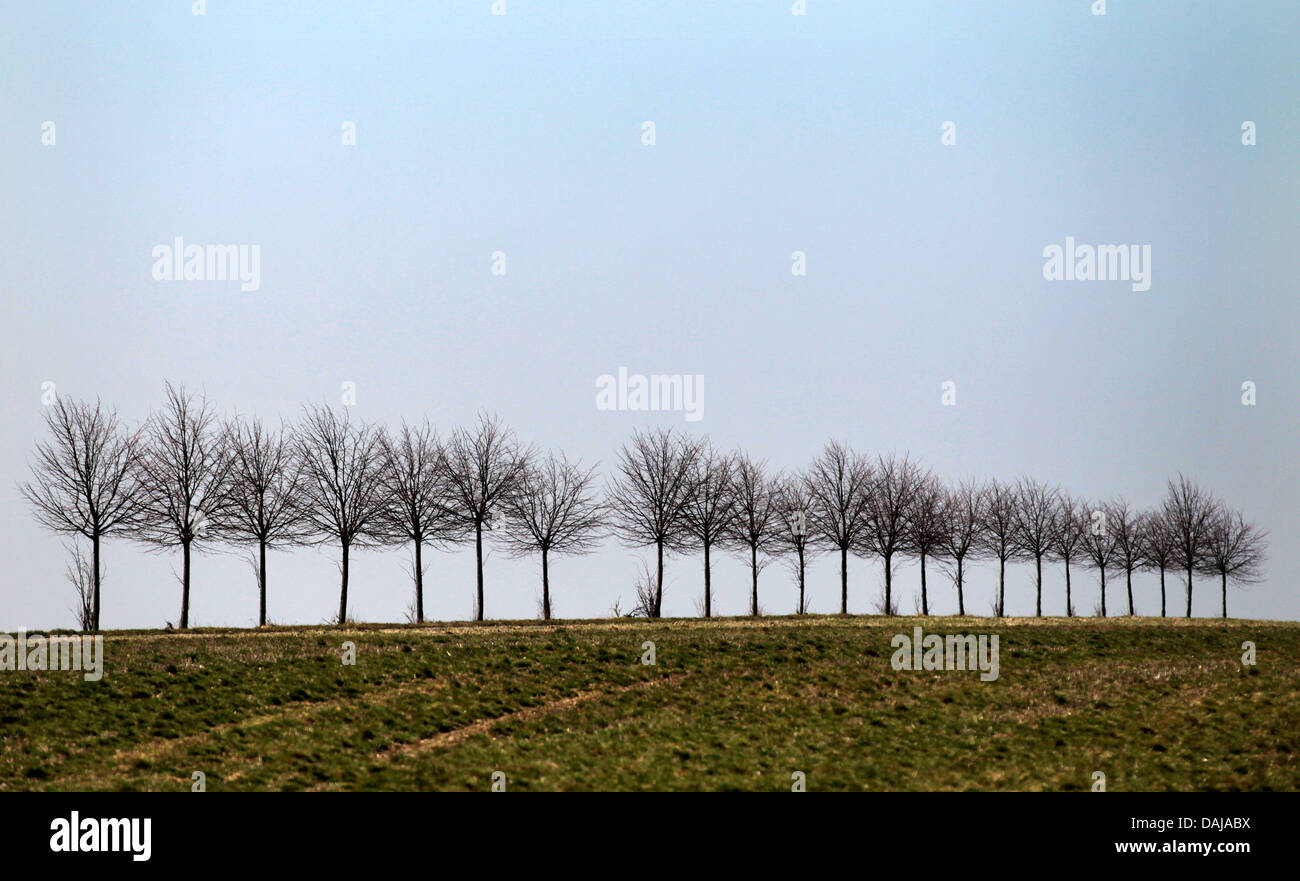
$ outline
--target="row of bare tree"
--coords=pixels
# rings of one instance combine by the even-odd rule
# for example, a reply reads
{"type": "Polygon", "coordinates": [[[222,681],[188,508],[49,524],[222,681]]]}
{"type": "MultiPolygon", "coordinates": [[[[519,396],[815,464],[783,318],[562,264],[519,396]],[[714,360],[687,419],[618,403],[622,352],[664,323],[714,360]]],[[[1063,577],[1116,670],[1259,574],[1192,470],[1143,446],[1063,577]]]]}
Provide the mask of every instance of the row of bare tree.
{"type": "Polygon", "coordinates": [[[1166,571],[1186,573],[1186,615],[1191,616],[1194,574],[1219,578],[1225,618],[1228,583],[1258,580],[1266,536],[1241,516],[1183,476],[1171,481],[1162,506],[1139,513],[1122,500],[1091,504],[1034,480],[945,483],[907,456],[864,456],[832,441],[802,473],[775,474],[745,453],[718,451],[706,440],[664,428],[636,432],[618,453],[616,472],[600,493],[594,467],[524,447],[497,418],[483,415],[472,429],[457,429],[444,441],[426,421],[392,431],[350,419],[347,411],[307,405],[299,425],[270,428],[256,418],[221,419],[205,399],[168,384],[163,408],[131,431],[104,405],[58,400],[45,415],[51,437],[38,443],[31,479],[20,487],[44,527],[90,540],[91,557],[69,568],[84,587],[82,626],[100,628],[101,539],[118,535],[182,553],[180,627],[188,627],[192,553],[215,542],[254,549],[262,625],[266,623],[267,549],[330,543],[341,550],[338,622],[347,622],[350,552],[359,547],[410,545],[413,549],[414,619],[424,621],[424,549],[473,542],[476,554],[475,618],[484,618],[484,537],[515,555],[539,554],[542,573],[542,616],[551,618],[550,555],[589,553],[610,533],[629,547],[655,548],[657,567],[637,611],[656,618],[662,610],[665,553],[703,552],[705,617],[713,612],[711,553],[718,549],[743,554],[751,573],[750,612],[759,615],[759,574],[773,558],[789,559],[798,581],[798,612],[807,612],[806,565],[817,553],[839,552],[841,613],[848,613],[848,555],[880,558],[884,576],[883,613],[896,614],[894,570],[902,558],[919,560],[921,613],[929,614],[928,564],[942,564],[956,590],[960,614],[965,614],[966,566],[978,558],[1000,564],[994,613],[1004,615],[1007,562],[1032,561],[1036,575],[1036,614],[1041,615],[1043,562],[1064,564],[1067,614],[1074,615],[1071,566],[1086,565],[1100,574],[1100,614],[1106,615],[1106,573],[1124,574],[1130,616],[1134,612],[1132,573],[1159,570],[1162,616],[1166,614],[1166,571]]]}

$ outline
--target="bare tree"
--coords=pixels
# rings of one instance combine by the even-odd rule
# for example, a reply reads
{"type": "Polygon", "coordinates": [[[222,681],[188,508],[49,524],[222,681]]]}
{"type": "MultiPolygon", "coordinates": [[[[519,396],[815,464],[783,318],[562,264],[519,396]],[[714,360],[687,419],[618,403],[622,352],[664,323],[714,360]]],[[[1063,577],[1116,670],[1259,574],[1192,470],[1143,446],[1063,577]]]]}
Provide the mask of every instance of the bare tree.
{"type": "Polygon", "coordinates": [[[952,577],[957,591],[959,603],[959,615],[964,615],[964,564],[967,559],[976,559],[981,552],[983,544],[980,535],[987,495],[984,488],[972,481],[964,481],[956,487],[948,491],[944,506],[945,516],[945,527],[942,537],[942,548],[946,556],[953,561],[952,577]]]}
{"type": "Polygon", "coordinates": [[[711,575],[711,550],[720,540],[724,539],[736,516],[735,494],[731,483],[735,464],[734,456],[715,451],[706,439],[699,443],[693,474],[690,479],[695,491],[687,499],[684,507],[685,527],[704,551],[704,595],[703,616],[709,618],[712,612],[711,575]]]}
{"type": "Polygon", "coordinates": [[[987,486],[986,497],[980,531],[981,550],[989,556],[997,559],[999,563],[999,579],[998,592],[994,607],[999,618],[1005,615],[1005,570],[1007,561],[1019,555],[1016,543],[1017,527],[1017,500],[1015,488],[1008,484],[993,480],[987,486]]]}
{"type": "MultiPolygon", "coordinates": [[[[72,608],[79,631],[94,631],[94,611],[96,574],[92,562],[87,559],[80,546],[74,538],[66,547],[71,557],[66,569],[66,576],[69,582],[73,586],[76,598],[76,605],[72,608]]],[[[101,579],[106,573],[107,567],[98,574],[101,579]]]]}
{"type": "Polygon", "coordinates": [[[809,467],[807,478],[812,507],[810,521],[813,536],[819,543],[839,551],[841,583],[841,614],[847,614],[847,554],[861,541],[866,525],[871,492],[872,472],[871,464],[843,444],[832,441],[827,444],[820,455],[809,467]]]}
{"type": "MultiPolygon", "coordinates": [[[[661,604],[662,597],[661,592],[656,583],[656,576],[645,561],[640,560],[641,570],[636,577],[633,584],[634,604],[625,617],[656,618],[660,616],[656,610],[657,604],[661,604]]],[[[617,600],[612,610],[615,617],[619,617],[620,609],[620,604],[617,600]]]]}
{"type": "Polygon", "coordinates": [[[1107,505],[1095,505],[1086,514],[1088,522],[1083,545],[1085,554],[1091,565],[1098,570],[1100,579],[1100,612],[1102,617],[1107,616],[1106,595],[1106,571],[1114,567],[1117,554],[1116,542],[1113,531],[1109,527],[1107,505]]]}
{"type": "Polygon", "coordinates": [[[1181,474],[1176,481],[1171,479],[1168,483],[1168,492],[1162,507],[1162,513],[1174,537],[1174,559],[1177,565],[1186,571],[1186,618],[1192,616],[1193,573],[1203,565],[1218,505],[1212,495],[1181,474]]]}
{"type": "Polygon", "coordinates": [[[793,554],[792,566],[796,575],[799,593],[797,614],[805,614],[809,607],[805,584],[806,562],[816,553],[817,547],[811,540],[810,522],[813,500],[810,485],[806,475],[792,475],[781,481],[776,490],[777,544],[778,552],[793,554]]]}
{"type": "Polygon", "coordinates": [[[748,551],[751,580],[750,614],[756,616],[760,614],[758,595],[758,574],[766,564],[766,560],[760,561],[760,554],[765,554],[777,546],[779,521],[778,516],[779,502],[775,487],[780,478],[770,479],[766,474],[764,461],[754,460],[743,454],[736,454],[732,474],[732,491],[735,501],[735,516],[727,532],[726,541],[731,546],[748,551]]]}
{"type": "Polygon", "coordinates": [[[98,632],[100,624],[102,574],[101,542],[104,537],[131,531],[139,514],[140,496],[137,468],[142,447],[141,432],[127,432],[120,426],[116,411],[103,407],[98,400],[92,405],[60,399],[46,411],[45,420],[51,439],[37,443],[31,479],[18,489],[33,508],[37,522],[45,528],[63,535],[82,536],[91,542],[92,612],[87,629],[98,632]]]}
{"type": "Polygon", "coordinates": [[[877,460],[870,483],[864,527],[857,548],[863,555],[874,554],[881,556],[884,567],[884,608],[886,614],[893,614],[895,606],[892,596],[892,577],[893,557],[906,549],[908,540],[908,513],[923,479],[923,471],[906,456],[902,458],[880,456],[877,460]]]}
{"type": "Polygon", "coordinates": [[[1036,616],[1042,616],[1042,560],[1052,549],[1054,519],[1056,500],[1054,491],[1044,484],[1035,480],[1026,478],[1018,481],[1014,490],[1014,525],[1013,540],[1018,556],[1034,560],[1036,572],[1036,616]]]}
{"type": "Polygon", "coordinates": [[[947,497],[941,482],[930,472],[920,476],[905,512],[905,552],[917,555],[920,564],[922,615],[929,615],[926,564],[927,559],[942,554],[950,523],[946,508],[947,497]]]}
{"type": "Polygon", "coordinates": [[[183,386],[166,385],[164,408],[150,417],[140,467],[142,509],[135,537],[163,549],[180,546],[184,565],[181,573],[182,599],[179,628],[187,629],[189,621],[192,552],[216,538],[215,525],[224,517],[231,460],[229,440],[204,396],[189,394],[183,386]]]}
{"type": "Polygon", "coordinates": [[[1260,580],[1266,535],[1255,526],[1245,520],[1241,513],[1220,506],[1211,524],[1201,571],[1207,575],[1218,575],[1221,581],[1222,601],[1222,617],[1227,618],[1226,598],[1228,580],[1239,583],[1251,583],[1260,580]]]}
{"type": "Polygon", "coordinates": [[[1051,543],[1052,559],[1064,563],[1066,586],[1066,617],[1073,617],[1071,566],[1073,561],[1085,555],[1088,526],[1087,513],[1082,503],[1064,491],[1059,491],[1056,496],[1052,521],[1052,538],[1051,543]]]}
{"type": "Polygon", "coordinates": [[[337,542],[341,548],[339,626],[347,624],[350,551],[354,548],[378,546],[387,540],[382,519],[389,502],[383,478],[383,433],[377,428],[366,423],[354,424],[345,411],[341,413],[321,404],[304,407],[304,417],[298,433],[299,454],[302,466],[303,510],[310,534],[319,542],[337,542]]]}
{"type": "Polygon", "coordinates": [[[258,551],[254,567],[259,589],[259,627],[267,623],[267,550],[306,542],[309,535],[303,512],[302,476],[296,439],[283,425],[276,431],[267,430],[259,419],[233,419],[224,430],[229,444],[229,473],[224,488],[224,502],[214,514],[213,523],[219,536],[236,544],[255,545],[258,551]]]}
{"type": "Polygon", "coordinates": [[[1158,570],[1159,574],[1161,599],[1161,617],[1166,617],[1166,571],[1175,562],[1176,544],[1176,537],[1165,516],[1163,510],[1147,511],[1142,516],[1142,525],[1140,531],[1142,539],[1142,558],[1144,567],[1158,570]]]}
{"type": "Polygon", "coordinates": [[[618,477],[609,483],[606,494],[614,532],[626,544],[636,547],[656,546],[657,567],[652,617],[659,617],[662,610],[664,552],[685,549],[690,538],[687,520],[687,510],[697,490],[695,478],[700,451],[699,444],[669,429],[656,429],[633,432],[632,438],[621,448],[618,458],[618,477]]]}
{"type": "Polygon", "coordinates": [[[504,425],[497,416],[481,413],[474,431],[457,430],[448,441],[445,454],[448,503],[448,514],[452,524],[461,534],[474,536],[476,559],[476,620],[484,620],[483,528],[496,528],[495,516],[504,516],[505,508],[531,458],[531,451],[521,448],[513,432],[504,425]]]}
{"type": "Polygon", "coordinates": [[[1113,536],[1115,544],[1115,558],[1116,566],[1125,573],[1129,616],[1133,616],[1135,612],[1132,585],[1132,572],[1141,566],[1143,559],[1143,537],[1141,531],[1141,520],[1131,508],[1126,500],[1119,498],[1106,506],[1107,518],[1107,525],[1113,536]]]}
{"type": "Polygon", "coordinates": [[[516,556],[540,551],[542,571],[542,613],[544,621],[551,619],[548,558],[550,553],[583,554],[594,549],[603,531],[602,506],[592,493],[595,468],[583,469],[579,462],[571,463],[561,454],[551,454],[536,465],[530,465],[521,472],[516,490],[509,495],[505,503],[507,518],[503,542],[516,556]]]}
{"type": "Polygon", "coordinates": [[[383,466],[381,474],[387,504],[380,519],[382,526],[394,541],[413,544],[412,575],[415,589],[414,610],[415,623],[424,623],[424,576],[423,547],[428,544],[438,545],[455,540],[456,532],[448,512],[446,465],[443,448],[433,427],[427,420],[413,427],[404,422],[395,437],[383,436],[383,466]]]}

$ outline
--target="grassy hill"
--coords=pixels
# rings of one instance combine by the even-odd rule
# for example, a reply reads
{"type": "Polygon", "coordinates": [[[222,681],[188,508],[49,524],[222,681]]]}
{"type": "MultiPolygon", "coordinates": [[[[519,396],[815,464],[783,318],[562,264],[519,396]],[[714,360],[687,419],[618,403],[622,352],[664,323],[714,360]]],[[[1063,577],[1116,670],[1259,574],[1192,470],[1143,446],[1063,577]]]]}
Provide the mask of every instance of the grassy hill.
{"type": "Polygon", "coordinates": [[[108,633],[103,681],[86,683],[78,673],[0,672],[0,789],[190,789],[193,771],[205,774],[207,789],[489,789],[494,770],[504,772],[509,790],[682,789],[790,790],[793,772],[805,773],[808,791],[908,789],[1090,789],[1093,771],[1105,772],[1108,790],[1300,789],[1300,623],[1139,619],[896,618],[811,616],[802,618],[459,624],[108,633]],[[1000,640],[1000,678],[982,683],[977,672],[894,670],[890,638],[919,624],[929,633],[997,633],[1000,640]],[[1257,645],[1258,665],[1243,667],[1241,644],[1249,639],[1257,645]],[[343,642],[355,643],[355,665],[342,664],[343,642]],[[645,642],[654,642],[655,665],[642,664],[645,642]]]}

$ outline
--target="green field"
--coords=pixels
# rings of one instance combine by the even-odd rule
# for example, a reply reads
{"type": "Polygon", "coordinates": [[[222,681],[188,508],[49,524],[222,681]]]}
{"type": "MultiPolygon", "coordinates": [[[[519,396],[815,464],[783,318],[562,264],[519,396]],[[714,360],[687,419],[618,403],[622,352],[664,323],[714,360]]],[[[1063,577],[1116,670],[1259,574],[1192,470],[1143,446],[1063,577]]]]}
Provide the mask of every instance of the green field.
{"type": "Polygon", "coordinates": [[[193,771],[204,773],[208,791],[278,789],[489,789],[493,771],[505,772],[507,790],[790,790],[793,772],[804,772],[808,790],[1009,789],[1089,790],[1094,770],[1105,772],[1108,790],[1300,790],[1300,623],[1207,620],[810,617],[798,618],[461,624],[108,633],[103,681],[86,683],[77,672],[0,672],[0,790],[189,790],[193,771]],[[934,633],[998,633],[1001,676],[982,683],[977,672],[894,671],[889,640],[919,624],[934,633]],[[1257,645],[1258,665],[1243,667],[1241,644],[1248,639],[1257,645]],[[356,665],[340,660],[346,641],[356,643],[356,665]],[[656,664],[641,663],[645,641],[655,643],[656,664]]]}

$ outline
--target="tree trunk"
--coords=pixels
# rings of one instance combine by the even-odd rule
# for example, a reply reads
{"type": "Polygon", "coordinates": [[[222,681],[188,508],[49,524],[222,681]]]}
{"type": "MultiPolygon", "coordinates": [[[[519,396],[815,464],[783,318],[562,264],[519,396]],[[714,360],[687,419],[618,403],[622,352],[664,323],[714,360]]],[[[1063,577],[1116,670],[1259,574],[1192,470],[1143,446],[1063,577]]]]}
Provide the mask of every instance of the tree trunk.
{"type": "Polygon", "coordinates": [[[1132,570],[1128,569],[1126,573],[1126,583],[1129,611],[1128,613],[1131,618],[1135,614],[1132,587],[1132,570]]]}
{"type": "Polygon", "coordinates": [[[92,540],[93,550],[93,598],[92,631],[97,633],[100,628],[100,600],[101,578],[100,547],[100,537],[97,532],[92,540]]]}
{"type": "Polygon", "coordinates": [[[548,550],[544,547],[541,552],[542,562],[543,598],[543,619],[549,621],[551,617],[551,608],[549,591],[548,550]]]}
{"type": "Polygon", "coordinates": [[[657,544],[657,576],[656,591],[654,605],[654,617],[657,618],[661,617],[662,594],[664,568],[663,555],[664,549],[663,542],[661,539],[657,544]]]}
{"type": "Polygon", "coordinates": [[[711,574],[710,551],[711,541],[704,542],[704,586],[705,590],[704,599],[704,618],[711,618],[711,574]]]}
{"type": "Polygon", "coordinates": [[[884,557],[885,581],[885,606],[884,615],[893,615],[892,592],[892,568],[891,563],[892,553],[886,553],[884,557]]]}
{"type": "Polygon", "coordinates": [[[190,541],[182,541],[183,553],[182,598],[182,604],[180,624],[180,629],[186,629],[188,625],[190,586],[190,570],[191,564],[190,541]]]}
{"type": "Polygon", "coordinates": [[[1221,575],[1222,597],[1222,618],[1227,619],[1226,600],[1226,572],[1222,572],[1221,575]]]}
{"type": "Polygon", "coordinates": [[[805,614],[805,554],[802,544],[797,547],[799,571],[799,605],[798,610],[799,614],[805,614]]]}
{"type": "Polygon", "coordinates": [[[1036,617],[1042,617],[1041,603],[1042,595],[1042,571],[1041,562],[1042,560],[1041,555],[1036,557],[1036,617]]]}
{"type": "Polygon", "coordinates": [[[1069,562],[1067,557],[1065,561],[1066,587],[1067,591],[1067,617],[1073,617],[1071,589],[1071,576],[1069,562]]]}
{"type": "Polygon", "coordinates": [[[751,565],[752,581],[751,614],[757,617],[759,613],[758,606],[758,573],[756,555],[756,546],[751,544],[751,565]]]}
{"type": "Polygon", "coordinates": [[[1105,569],[1103,566],[1100,570],[1101,596],[1101,611],[1102,617],[1106,617],[1107,612],[1106,607],[1106,592],[1105,569]]]}
{"type": "Polygon", "coordinates": [[[422,624],[424,620],[423,592],[422,551],[423,535],[418,535],[415,540],[414,558],[415,562],[415,580],[417,624],[422,624]]]}
{"type": "Polygon", "coordinates": [[[1166,617],[1166,596],[1165,573],[1165,567],[1162,563],[1159,568],[1160,574],[1161,602],[1161,618],[1166,617]]]}
{"type": "Polygon", "coordinates": [[[1186,617],[1189,618],[1192,616],[1192,602],[1193,580],[1193,567],[1189,565],[1187,571],[1187,588],[1186,617]]]}
{"type": "Polygon", "coordinates": [[[263,538],[259,543],[259,626],[266,626],[267,591],[266,548],[266,542],[263,538]]]}
{"type": "Polygon", "coordinates": [[[928,615],[928,600],[925,563],[925,552],[920,553],[920,567],[922,598],[922,615],[928,615]]]}
{"type": "Polygon", "coordinates": [[[347,619],[346,615],[349,571],[349,542],[342,542],[342,548],[341,571],[341,583],[340,606],[338,620],[338,626],[345,626],[347,619]]]}
{"type": "Polygon", "coordinates": [[[957,557],[957,587],[959,602],[959,615],[964,615],[963,576],[963,557],[957,557]]]}
{"type": "Polygon", "coordinates": [[[1006,617],[1006,556],[997,557],[997,617],[1006,617]]]}
{"type": "Polygon", "coordinates": [[[476,620],[480,621],[484,620],[484,592],[483,569],[482,534],[482,522],[477,522],[476,527],[476,620]]]}
{"type": "Polygon", "coordinates": [[[842,600],[841,607],[841,614],[848,615],[847,608],[847,546],[841,546],[841,596],[842,600]]]}

